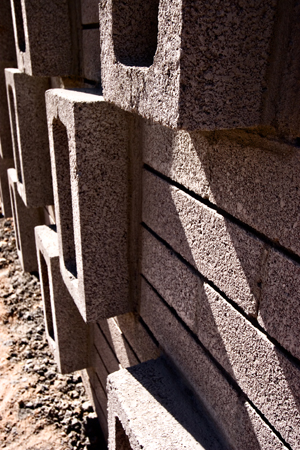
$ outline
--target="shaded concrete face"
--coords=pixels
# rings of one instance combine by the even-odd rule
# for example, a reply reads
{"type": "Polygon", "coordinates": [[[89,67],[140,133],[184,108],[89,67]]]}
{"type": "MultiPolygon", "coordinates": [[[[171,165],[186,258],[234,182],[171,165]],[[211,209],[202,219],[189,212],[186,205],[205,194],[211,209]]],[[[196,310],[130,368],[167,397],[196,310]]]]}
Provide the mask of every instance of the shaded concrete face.
{"type": "Polygon", "coordinates": [[[59,238],[61,271],[67,287],[84,319],[88,322],[130,311],[132,307],[129,297],[128,226],[128,123],[126,114],[103,101],[102,97],[84,92],[59,90],[50,90],[46,95],[55,203],[55,209],[59,238]]]}
{"type": "Polygon", "coordinates": [[[38,265],[36,251],[34,232],[34,228],[39,225],[42,225],[44,220],[44,216],[42,208],[27,208],[19,194],[17,186],[17,174],[15,169],[8,169],[8,180],[10,192],[11,206],[13,216],[16,235],[16,242],[18,255],[22,269],[26,272],[38,271],[38,265]]]}
{"type": "MultiPolygon", "coordinates": [[[[274,119],[281,120],[276,110],[283,109],[283,94],[277,91],[281,73],[288,65],[288,58],[298,55],[295,48],[289,48],[288,56],[286,35],[290,33],[293,26],[290,20],[297,12],[297,7],[288,6],[284,14],[275,0],[264,2],[242,2],[232,1],[207,3],[199,2],[190,3],[184,0],[152,2],[146,6],[144,2],[121,2],[115,0],[100,3],[102,77],[104,98],[129,111],[136,112],[144,117],[173,128],[212,130],[275,124],[274,119]],[[132,19],[138,14],[143,19],[136,21],[132,19]],[[275,71],[274,60],[277,64],[275,71]]],[[[296,108],[285,108],[285,116],[294,119],[297,115],[296,108]]],[[[294,64],[292,78],[296,78],[299,73],[299,67],[294,64]]]]}
{"type": "Polygon", "coordinates": [[[26,206],[34,208],[53,204],[53,196],[50,157],[47,127],[45,100],[45,91],[50,87],[49,78],[32,77],[25,74],[16,69],[5,69],[8,105],[9,105],[10,124],[13,147],[15,166],[17,173],[17,179],[18,191],[26,206]]]}
{"type": "Polygon", "coordinates": [[[107,384],[108,400],[109,450],[124,449],[156,448],[165,449],[181,449],[185,448],[198,449],[225,449],[229,447],[201,403],[197,402],[174,369],[169,367],[163,358],[140,364],[127,370],[121,370],[109,376],[107,384]]]}
{"type": "Polygon", "coordinates": [[[2,159],[0,156],[0,198],[2,213],[5,217],[12,217],[12,212],[10,198],[9,185],[8,181],[7,170],[14,167],[14,163],[13,159],[2,159]]]}
{"type": "Polygon", "coordinates": [[[89,329],[87,324],[83,320],[77,308],[64,283],[60,272],[59,261],[59,254],[57,233],[47,226],[35,227],[35,237],[43,301],[46,330],[48,340],[58,366],[58,370],[62,373],[68,373],[88,367],[90,363],[89,356],[89,329]]]}
{"type": "Polygon", "coordinates": [[[71,21],[76,20],[71,16],[67,0],[51,0],[45,4],[34,0],[11,0],[16,50],[18,65],[19,70],[23,71],[28,75],[49,77],[52,76],[69,76],[78,74],[78,50],[74,44],[72,34],[74,25],[71,21]]]}

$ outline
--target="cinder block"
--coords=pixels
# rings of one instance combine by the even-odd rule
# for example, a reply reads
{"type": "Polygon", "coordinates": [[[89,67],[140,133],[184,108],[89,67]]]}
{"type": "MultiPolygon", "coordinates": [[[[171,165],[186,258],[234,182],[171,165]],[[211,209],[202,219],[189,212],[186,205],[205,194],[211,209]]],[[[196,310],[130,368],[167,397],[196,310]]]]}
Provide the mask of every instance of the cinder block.
{"type": "Polygon", "coordinates": [[[81,16],[82,24],[95,24],[99,23],[99,0],[84,0],[82,1],[81,2],[81,16]]]}
{"type": "Polygon", "coordinates": [[[0,25],[1,29],[0,40],[0,62],[6,61],[10,61],[15,62],[16,60],[16,56],[14,38],[12,19],[10,0],[2,0],[0,6],[0,25]]]}
{"type": "Polygon", "coordinates": [[[129,209],[128,161],[129,131],[127,114],[115,107],[103,101],[101,96],[92,93],[56,89],[46,92],[46,98],[56,217],[59,238],[61,271],[63,278],[85,321],[91,322],[104,317],[110,317],[127,312],[133,309],[129,292],[129,260],[128,256],[129,240],[128,233],[129,209]]]}
{"type": "Polygon", "coordinates": [[[12,217],[12,213],[9,188],[7,172],[8,169],[13,167],[14,163],[13,159],[2,159],[0,155],[0,198],[2,213],[5,217],[12,217]]]}
{"type": "Polygon", "coordinates": [[[121,315],[114,318],[118,326],[126,338],[131,347],[139,360],[139,361],[144,362],[150,359],[155,359],[160,356],[161,350],[148,331],[138,315],[133,313],[126,313],[128,314],[121,315]]]}
{"type": "Polygon", "coordinates": [[[121,330],[118,326],[114,318],[111,318],[106,320],[104,319],[99,321],[99,324],[103,333],[114,352],[118,360],[123,368],[129,367],[137,364],[140,362],[133,351],[121,330]]]}
{"type": "Polygon", "coordinates": [[[115,353],[110,346],[106,338],[100,328],[98,324],[93,324],[93,341],[96,348],[109,374],[120,369],[120,365],[115,353]]]}
{"type": "Polygon", "coordinates": [[[107,377],[110,373],[106,367],[99,353],[98,349],[94,346],[93,345],[93,349],[91,351],[91,359],[95,374],[95,379],[94,384],[95,386],[95,383],[99,383],[102,387],[105,394],[105,401],[104,403],[100,401],[101,404],[105,405],[105,410],[107,406],[106,386],[107,378],[107,377]]]}
{"type": "Polygon", "coordinates": [[[17,178],[18,191],[26,206],[34,208],[46,205],[54,204],[52,184],[50,156],[47,128],[47,124],[45,102],[45,91],[50,87],[49,79],[29,76],[16,69],[6,69],[5,71],[11,130],[15,164],[18,180],[17,178]]]}
{"type": "MultiPolygon", "coordinates": [[[[285,86],[279,96],[278,88],[282,66],[289,68],[286,51],[291,29],[289,21],[297,7],[280,5],[274,0],[263,2],[240,2],[228,0],[224,2],[190,2],[178,0],[170,2],[166,0],[147,3],[140,1],[122,2],[118,0],[110,0],[100,3],[102,77],[104,98],[129,111],[136,112],[144,117],[174,128],[210,130],[249,127],[266,124],[271,125],[276,115],[276,105],[281,102],[287,89],[297,85],[285,86]]],[[[293,64],[293,81],[299,77],[299,64],[293,64]]],[[[298,55],[295,47],[292,56],[298,55]]]]}
{"type": "Polygon", "coordinates": [[[42,208],[27,208],[19,194],[17,187],[17,173],[15,169],[12,168],[7,171],[9,187],[10,191],[11,207],[13,215],[15,230],[17,251],[22,269],[26,272],[38,271],[38,266],[35,242],[34,229],[37,226],[43,224],[44,216],[42,208]]]}
{"type": "Polygon", "coordinates": [[[83,72],[84,78],[100,83],[101,81],[100,51],[100,33],[99,29],[88,29],[82,31],[83,61],[83,72]]]}
{"type": "Polygon", "coordinates": [[[9,159],[13,159],[13,154],[12,141],[10,129],[9,116],[7,99],[6,90],[5,75],[4,70],[8,67],[15,67],[14,61],[11,63],[7,61],[0,61],[0,96],[1,100],[0,105],[0,155],[1,159],[5,158],[9,159]]]}
{"type": "Polygon", "coordinates": [[[300,255],[300,224],[298,208],[298,169],[300,162],[300,148],[273,139],[261,138],[257,134],[236,130],[229,132],[217,132],[213,134],[197,132],[176,131],[145,121],[144,128],[143,159],[146,164],[204,198],[210,201],[240,220],[287,248],[300,255]]]}
{"type": "MultiPolygon", "coordinates": [[[[272,431],[264,420],[255,411],[248,401],[235,390],[209,356],[164,304],[146,282],[142,280],[141,315],[168,355],[184,375],[201,399],[212,416],[223,430],[233,448],[237,450],[244,448],[250,450],[286,449],[287,448],[272,431]]],[[[289,420],[284,424],[288,427],[289,420]]],[[[252,370],[251,365],[247,368],[252,370]]],[[[239,348],[241,354],[243,349],[239,348]]],[[[262,389],[266,388],[264,383],[262,389]]],[[[290,433],[295,433],[296,429],[290,433]]]]}
{"type": "Polygon", "coordinates": [[[149,449],[173,450],[186,449],[224,450],[230,448],[201,403],[193,398],[192,392],[187,388],[180,376],[162,357],[154,361],[146,362],[127,370],[122,370],[110,375],[107,382],[108,402],[109,450],[115,450],[124,449],[128,450],[149,449]]]}
{"type": "Polygon", "coordinates": [[[182,191],[149,172],[145,170],[143,182],[144,193],[143,198],[143,221],[175,250],[179,253],[202,274],[210,280],[229,297],[245,310],[247,314],[256,316],[260,292],[259,285],[261,274],[261,267],[265,254],[265,244],[216,212],[182,191]]]}
{"type": "Polygon", "coordinates": [[[59,264],[58,241],[57,234],[54,230],[47,226],[42,226],[35,229],[35,236],[39,266],[39,270],[44,308],[44,312],[47,338],[58,366],[58,370],[62,373],[68,373],[88,367],[90,363],[89,358],[89,331],[88,326],[83,320],[72,298],[66,288],[61,276],[59,264]]]}
{"type": "Polygon", "coordinates": [[[68,0],[50,0],[45,3],[42,3],[36,0],[11,0],[12,13],[18,66],[19,70],[24,71],[28,75],[45,77],[56,76],[65,76],[78,75],[77,49],[75,43],[72,37],[72,28],[76,29],[76,20],[70,12],[68,0]]]}
{"type": "Polygon", "coordinates": [[[262,294],[259,309],[258,321],[270,335],[276,339],[279,343],[293,355],[300,360],[300,351],[299,347],[300,335],[299,310],[300,306],[300,265],[285,256],[274,250],[270,250],[266,263],[265,276],[262,283],[262,294]]]}

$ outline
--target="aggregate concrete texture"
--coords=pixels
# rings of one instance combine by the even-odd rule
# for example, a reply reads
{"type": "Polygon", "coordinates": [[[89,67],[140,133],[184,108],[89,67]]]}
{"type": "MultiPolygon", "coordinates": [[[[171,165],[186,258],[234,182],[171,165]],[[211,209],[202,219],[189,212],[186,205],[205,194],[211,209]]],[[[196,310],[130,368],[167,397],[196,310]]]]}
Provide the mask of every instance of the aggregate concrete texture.
{"type": "Polygon", "coordinates": [[[85,321],[90,322],[105,317],[110,317],[130,311],[132,307],[129,296],[128,225],[128,159],[127,152],[129,137],[127,114],[112,105],[105,102],[101,96],[91,93],[76,91],[54,89],[46,93],[47,112],[55,203],[55,211],[59,240],[61,272],[65,283],[85,321]]]}
{"type": "Polygon", "coordinates": [[[50,86],[50,78],[34,77],[25,74],[16,69],[5,69],[6,85],[10,119],[10,125],[13,147],[14,159],[18,177],[17,182],[19,193],[27,207],[34,208],[54,204],[53,195],[49,146],[47,127],[45,100],[45,92],[50,86]]]}
{"type": "Polygon", "coordinates": [[[4,70],[9,67],[15,67],[15,61],[0,61],[0,95],[1,99],[0,108],[0,157],[9,159],[13,158],[13,151],[11,135],[10,130],[9,116],[6,89],[5,75],[4,70]]]}
{"type": "Polygon", "coordinates": [[[15,169],[12,168],[7,170],[10,193],[11,205],[15,227],[17,251],[21,266],[24,272],[33,272],[38,270],[38,266],[35,242],[34,231],[35,227],[44,223],[44,214],[42,208],[27,208],[19,194],[17,187],[18,178],[17,177],[17,173],[15,169]]]}
{"type": "Polygon", "coordinates": [[[55,76],[65,76],[78,75],[77,61],[77,51],[74,47],[72,35],[72,20],[70,16],[69,2],[66,0],[53,0],[45,2],[41,2],[36,0],[11,0],[17,59],[19,70],[24,71],[27,75],[46,77],[55,76]]]}
{"type": "Polygon", "coordinates": [[[83,24],[95,24],[99,23],[99,0],[86,0],[81,2],[81,19],[83,24]]]}
{"type": "Polygon", "coordinates": [[[84,78],[100,83],[101,81],[100,51],[100,34],[99,29],[86,29],[88,30],[83,30],[82,35],[83,59],[83,72],[84,78]]]}
{"type": "MultiPolygon", "coordinates": [[[[159,341],[163,349],[184,375],[206,406],[227,437],[233,449],[238,450],[242,449],[255,450],[286,449],[284,443],[276,436],[268,425],[243,396],[237,392],[233,386],[228,382],[223,373],[215,364],[203,348],[179,322],[170,310],[145,281],[142,281],[141,307],[140,312],[146,323],[159,341]]],[[[291,432],[295,437],[296,430],[291,432]]],[[[285,428],[288,429],[288,423],[285,428]]]]}
{"type": "Polygon", "coordinates": [[[202,404],[193,398],[192,392],[187,388],[173,368],[169,367],[164,359],[160,358],[137,365],[127,370],[122,370],[110,375],[107,383],[108,405],[109,441],[109,450],[126,449],[136,450],[142,448],[146,450],[154,448],[164,450],[194,449],[213,450],[230,448],[209,416],[202,404]]]}
{"type": "Polygon", "coordinates": [[[8,159],[9,158],[3,159],[0,155],[0,201],[1,205],[2,213],[5,217],[12,217],[12,212],[10,198],[9,186],[8,181],[7,170],[14,167],[14,162],[12,158],[8,159]]]}
{"type": "Polygon", "coordinates": [[[283,26],[276,1],[238,1],[232,0],[208,2],[179,0],[170,2],[166,0],[154,1],[149,4],[142,1],[132,1],[111,0],[100,2],[100,16],[102,77],[104,98],[127,110],[172,128],[211,130],[255,126],[274,123],[275,111],[271,106],[281,101],[273,92],[277,81],[278,70],[269,70],[275,55],[279,65],[285,64],[285,46],[278,43],[290,32],[285,17],[283,26]],[[138,16],[140,20],[131,19],[138,16]]]}
{"type": "Polygon", "coordinates": [[[223,292],[240,306],[247,314],[256,316],[260,294],[259,284],[261,275],[261,268],[265,255],[265,244],[209,207],[158,177],[147,171],[144,171],[143,188],[143,222],[162,238],[176,251],[180,254],[204,276],[210,280],[223,292]]]}
{"type": "Polygon", "coordinates": [[[215,205],[296,254],[300,255],[299,179],[298,174],[298,169],[300,162],[300,151],[299,147],[281,142],[269,137],[261,137],[257,134],[239,130],[210,133],[175,131],[150,122],[144,121],[144,128],[143,161],[150,166],[164,175],[179,183],[202,198],[207,199],[215,205]]]}
{"type": "Polygon", "coordinates": [[[44,310],[44,315],[46,332],[49,344],[52,351],[60,373],[69,373],[86,368],[90,365],[89,356],[89,329],[79,312],[62,279],[60,271],[58,243],[57,233],[49,227],[45,225],[35,228],[35,239],[36,243],[40,278],[44,310]]]}
{"type": "Polygon", "coordinates": [[[16,56],[14,38],[11,9],[10,0],[2,0],[0,6],[0,24],[1,28],[0,39],[0,62],[7,61],[16,61],[16,56]]]}

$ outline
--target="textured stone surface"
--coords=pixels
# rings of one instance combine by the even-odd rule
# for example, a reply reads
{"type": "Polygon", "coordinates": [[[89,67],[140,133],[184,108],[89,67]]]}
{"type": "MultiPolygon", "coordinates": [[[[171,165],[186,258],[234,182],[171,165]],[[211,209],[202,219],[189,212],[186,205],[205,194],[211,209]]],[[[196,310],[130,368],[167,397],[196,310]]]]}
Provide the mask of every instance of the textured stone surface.
{"type": "Polygon", "coordinates": [[[254,126],[265,122],[270,123],[274,117],[269,110],[269,103],[274,102],[272,89],[277,80],[275,72],[269,73],[269,64],[274,52],[279,52],[279,58],[284,60],[286,55],[283,50],[272,46],[273,32],[280,39],[282,31],[279,25],[274,26],[276,11],[276,0],[264,2],[247,2],[233,1],[206,3],[177,0],[170,3],[166,0],[159,2],[152,2],[150,7],[143,2],[123,2],[116,0],[100,2],[102,76],[105,99],[113,102],[127,110],[136,112],[145,117],[174,128],[199,129],[207,130],[254,126]],[[137,21],[131,19],[137,15],[143,19],[137,21]]]}
{"type": "Polygon", "coordinates": [[[270,250],[266,264],[265,275],[262,285],[262,295],[259,310],[259,314],[258,319],[260,323],[272,337],[274,337],[283,347],[300,360],[300,351],[299,347],[300,333],[299,308],[300,308],[300,265],[274,250],[270,250]]]}
{"type": "Polygon", "coordinates": [[[143,182],[143,220],[150,228],[171,245],[173,249],[179,253],[202,274],[209,279],[220,289],[246,311],[249,315],[257,315],[257,305],[260,295],[259,285],[261,274],[261,265],[265,255],[263,243],[213,210],[178,189],[145,170],[143,182]]]}
{"type": "Polygon", "coordinates": [[[47,92],[46,98],[56,217],[59,238],[61,271],[65,282],[86,322],[95,321],[101,317],[110,317],[130,311],[132,307],[130,303],[129,290],[128,235],[128,158],[127,153],[129,136],[127,115],[112,105],[106,103],[101,96],[91,93],[55,89],[47,92]]]}
{"type": "Polygon", "coordinates": [[[115,354],[119,362],[123,368],[129,367],[137,364],[140,362],[135,355],[126,338],[117,324],[114,318],[105,320],[105,319],[99,321],[100,328],[107,340],[111,348],[115,354]]]}
{"type": "Polygon", "coordinates": [[[168,355],[185,375],[210,412],[227,436],[233,448],[237,450],[243,448],[259,450],[286,449],[285,445],[279,440],[268,426],[245,399],[239,395],[227,381],[221,372],[203,350],[152,290],[146,282],[142,281],[141,314],[145,321],[168,355]]]}
{"type": "Polygon", "coordinates": [[[77,74],[77,56],[72,35],[72,19],[70,16],[68,2],[67,0],[52,0],[45,3],[38,2],[35,0],[11,0],[18,67],[21,71],[25,71],[28,75],[49,77],[50,76],[68,76],[77,74]]]}
{"type": "Polygon", "coordinates": [[[263,138],[256,134],[235,130],[231,132],[205,133],[196,132],[190,133],[183,131],[176,132],[159,125],[145,122],[144,127],[144,134],[143,157],[145,163],[204,198],[208,199],[219,207],[285,247],[300,255],[300,230],[298,169],[300,162],[300,148],[272,139],[263,138]]]}
{"type": "Polygon", "coordinates": [[[188,449],[228,449],[228,446],[201,403],[195,400],[192,393],[185,385],[173,367],[169,367],[164,359],[160,358],[155,361],[146,362],[127,370],[121,370],[109,376],[107,385],[108,399],[109,443],[109,450],[126,449],[151,449],[158,448],[162,450],[188,449]]]}
{"type": "Polygon", "coordinates": [[[13,213],[14,222],[16,237],[16,242],[18,255],[23,271],[28,272],[38,271],[38,266],[35,242],[34,227],[43,224],[44,216],[42,208],[27,208],[19,194],[17,187],[17,175],[16,170],[12,168],[8,170],[8,178],[10,193],[12,213],[13,213]]]}
{"type": "Polygon", "coordinates": [[[2,213],[5,217],[12,217],[12,212],[10,198],[9,186],[8,182],[7,171],[9,168],[13,168],[14,164],[14,163],[13,159],[4,159],[0,157],[0,198],[2,213]]]}
{"type": "Polygon", "coordinates": [[[26,206],[33,208],[53,204],[53,196],[50,157],[45,102],[45,92],[50,86],[48,78],[32,77],[25,74],[16,69],[5,69],[7,95],[9,106],[10,122],[13,145],[14,159],[18,177],[18,191],[26,206]]]}
{"type": "Polygon", "coordinates": [[[84,78],[98,82],[101,82],[100,52],[100,34],[99,29],[89,29],[87,30],[83,30],[82,35],[83,57],[83,72],[84,78]]]}
{"type": "Polygon", "coordinates": [[[85,0],[81,2],[81,15],[82,23],[85,24],[95,24],[99,22],[99,0],[85,0]]]}
{"type": "Polygon", "coordinates": [[[59,264],[58,243],[57,233],[52,229],[47,226],[35,227],[35,238],[37,250],[40,278],[44,309],[45,325],[48,341],[53,352],[55,360],[61,373],[68,373],[85,368],[89,366],[89,333],[88,326],[83,320],[72,298],[68,292],[65,286],[61,276],[59,264]]]}

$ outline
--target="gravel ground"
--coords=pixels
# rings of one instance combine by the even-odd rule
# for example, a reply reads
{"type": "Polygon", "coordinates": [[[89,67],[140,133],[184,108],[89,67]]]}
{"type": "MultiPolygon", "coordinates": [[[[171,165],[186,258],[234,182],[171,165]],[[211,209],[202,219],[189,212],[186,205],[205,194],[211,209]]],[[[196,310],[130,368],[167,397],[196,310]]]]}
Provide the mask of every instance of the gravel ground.
{"type": "Polygon", "coordinates": [[[84,390],[80,372],[65,376],[58,373],[45,336],[42,302],[38,274],[23,273],[18,262],[12,219],[5,219],[0,212],[0,381],[0,447],[12,450],[64,450],[71,449],[100,450],[106,448],[96,416],[84,390]]]}

